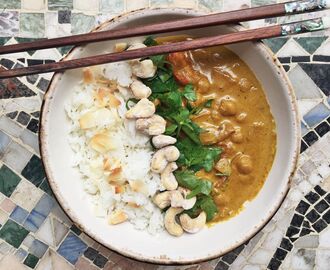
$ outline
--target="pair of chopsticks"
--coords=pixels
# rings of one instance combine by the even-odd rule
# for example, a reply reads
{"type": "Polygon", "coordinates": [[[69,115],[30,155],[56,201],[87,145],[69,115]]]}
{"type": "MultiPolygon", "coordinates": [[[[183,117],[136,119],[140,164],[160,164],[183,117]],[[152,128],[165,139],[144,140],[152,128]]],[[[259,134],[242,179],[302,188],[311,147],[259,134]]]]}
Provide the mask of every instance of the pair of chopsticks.
{"type": "MultiPolygon", "coordinates": [[[[44,40],[33,42],[10,45],[0,47],[0,54],[4,54],[72,45],[81,45],[93,42],[126,38],[131,37],[157,34],[176,31],[220,25],[281,16],[324,10],[330,8],[330,0],[304,0],[252,8],[222,13],[214,14],[179,20],[133,28],[103,31],[66,37],[44,40]]],[[[330,27],[330,17],[324,17],[315,19],[260,28],[241,31],[233,33],[208,37],[168,44],[161,45],[140,49],[125,51],[118,53],[111,53],[78,59],[57,62],[9,70],[0,71],[0,79],[50,72],[60,72],[65,70],[97,65],[151,56],[173,52],[191,50],[219,45],[223,45],[290,35],[322,30],[330,27]]]]}

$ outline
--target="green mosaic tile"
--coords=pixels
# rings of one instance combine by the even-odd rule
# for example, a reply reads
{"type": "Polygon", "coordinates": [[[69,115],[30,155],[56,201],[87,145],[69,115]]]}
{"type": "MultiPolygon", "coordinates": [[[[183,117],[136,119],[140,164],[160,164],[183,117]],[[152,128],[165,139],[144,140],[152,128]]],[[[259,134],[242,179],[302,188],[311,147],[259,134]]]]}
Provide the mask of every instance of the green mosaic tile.
{"type": "Polygon", "coordinates": [[[44,14],[38,13],[21,13],[20,18],[20,34],[25,37],[30,37],[39,38],[44,37],[45,31],[45,23],[44,14]]]}
{"type": "MultiPolygon", "coordinates": [[[[114,13],[118,13],[123,12],[125,8],[125,4],[123,0],[110,0],[112,1],[106,0],[100,0],[100,10],[104,12],[104,11],[114,13]]],[[[167,1],[168,3],[168,0],[164,0],[167,1]]]]}
{"type": "Polygon", "coordinates": [[[0,191],[8,197],[10,197],[16,187],[19,183],[21,179],[21,178],[12,171],[7,166],[3,165],[0,170],[0,191]]]}
{"type": "Polygon", "coordinates": [[[73,9],[73,0],[48,0],[48,6],[49,10],[69,10],[73,9]]]}
{"type": "Polygon", "coordinates": [[[5,37],[0,37],[0,46],[2,46],[6,44],[9,40],[11,38],[7,37],[9,38],[5,37]]]}
{"type": "Polygon", "coordinates": [[[74,47],[70,46],[67,46],[58,48],[57,49],[60,53],[61,55],[65,55],[74,47]]]}
{"type": "Polygon", "coordinates": [[[28,255],[24,261],[24,264],[30,267],[30,268],[34,268],[37,264],[39,260],[37,257],[31,254],[28,254],[28,255]]]}
{"type": "Polygon", "coordinates": [[[311,54],[313,54],[321,45],[327,38],[328,37],[301,37],[299,38],[294,38],[295,41],[308,52],[311,54]]]}
{"type": "Polygon", "coordinates": [[[24,169],[23,168],[22,174],[25,178],[31,182],[36,186],[39,186],[45,177],[45,174],[43,166],[41,161],[38,157],[34,155],[30,160],[24,169]]]}
{"type": "Polygon", "coordinates": [[[201,0],[199,1],[200,5],[204,6],[213,11],[217,11],[221,10],[223,5],[223,1],[221,0],[201,0]]]}
{"type": "Polygon", "coordinates": [[[0,0],[0,9],[20,9],[21,7],[21,0],[0,0]]]}
{"type": "Polygon", "coordinates": [[[277,1],[275,0],[251,0],[252,7],[259,6],[267,5],[276,4],[277,1]]]}
{"type": "Polygon", "coordinates": [[[40,186],[38,187],[47,193],[49,195],[53,197],[54,197],[54,195],[50,186],[47,179],[44,179],[40,186]]]}
{"type": "Polygon", "coordinates": [[[272,39],[267,39],[262,41],[275,53],[277,53],[285,44],[288,40],[288,38],[270,38],[272,39]]]}
{"type": "Polygon", "coordinates": [[[16,248],[18,248],[29,232],[26,229],[15,222],[9,219],[0,230],[0,238],[4,239],[5,241],[16,248]]]}
{"type": "Polygon", "coordinates": [[[80,13],[75,13],[73,14],[72,15],[71,21],[72,27],[72,34],[79,34],[88,32],[94,28],[95,26],[95,18],[96,17],[87,15],[80,13]]]}

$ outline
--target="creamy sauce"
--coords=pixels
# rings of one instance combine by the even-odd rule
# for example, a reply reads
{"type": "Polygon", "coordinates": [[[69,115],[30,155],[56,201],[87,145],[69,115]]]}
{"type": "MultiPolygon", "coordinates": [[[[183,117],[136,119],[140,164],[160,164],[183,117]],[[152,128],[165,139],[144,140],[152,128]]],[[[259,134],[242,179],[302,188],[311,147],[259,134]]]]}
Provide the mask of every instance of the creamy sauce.
{"type": "MultiPolygon", "coordinates": [[[[242,209],[244,203],[253,199],[258,193],[262,187],[272,166],[276,150],[276,142],[275,123],[261,85],[251,70],[236,54],[224,47],[215,47],[206,49],[201,49],[190,52],[170,54],[169,59],[173,65],[175,77],[183,84],[192,83],[196,88],[198,98],[194,105],[200,105],[210,99],[214,100],[210,108],[205,108],[192,120],[208,132],[201,133],[201,140],[203,144],[212,145],[217,145],[223,148],[221,160],[229,162],[229,176],[217,176],[220,170],[214,169],[209,173],[200,170],[196,175],[213,181],[212,196],[218,208],[218,214],[212,222],[222,221],[234,216],[242,209]]],[[[172,42],[173,38],[161,41],[172,42]]],[[[186,39],[180,36],[179,40],[186,39]]]]}

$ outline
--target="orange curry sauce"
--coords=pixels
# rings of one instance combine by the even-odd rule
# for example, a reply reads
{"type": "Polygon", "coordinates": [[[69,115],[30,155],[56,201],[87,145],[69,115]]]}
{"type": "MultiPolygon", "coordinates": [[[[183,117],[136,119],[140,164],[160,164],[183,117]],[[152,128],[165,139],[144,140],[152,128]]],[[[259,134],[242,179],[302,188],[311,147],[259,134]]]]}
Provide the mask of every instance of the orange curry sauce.
{"type": "MultiPolygon", "coordinates": [[[[197,100],[194,105],[198,105],[212,99],[212,104],[210,108],[205,108],[197,115],[191,119],[206,131],[199,136],[204,145],[219,145],[223,150],[220,161],[210,173],[203,171],[196,172],[199,177],[206,178],[213,182],[212,196],[219,210],[217,215],[212,222],[222,221],[234,216],[242,209],[244,203],[253,199],[261,189],[272,166],[276,150],[276,142],[275,123],[261,85],[249,67],[234,53],[223,46],[186,52],[169,54],[168,60],[172,63],[175,77],[183,85],[190,83],[194,85],[197,93],[197,100]],[[217,176],[220,172],[229,176],[217,176]]],[[[187,37],[176,37],[157,40],[162,43],[183,40],[187,37]]]]}

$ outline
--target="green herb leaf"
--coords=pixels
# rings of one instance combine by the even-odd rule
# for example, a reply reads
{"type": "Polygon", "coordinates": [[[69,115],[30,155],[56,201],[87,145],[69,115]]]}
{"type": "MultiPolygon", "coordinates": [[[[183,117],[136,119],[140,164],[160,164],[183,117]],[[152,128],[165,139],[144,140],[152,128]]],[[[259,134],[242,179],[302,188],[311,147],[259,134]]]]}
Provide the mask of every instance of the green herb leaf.
{"type": "Polygon", "coordinates": [[[207,217],[207,221],[208,221],[212,220],[218,211],[217,207],[214,202],[211,196],[207,195],[200,195],[202,196],[198,196],[197,200],[193,208],[192,208],[183,212],[187,213],[190,217],[194,218],[196,217],[201,213],[199,212],[204,211],[206,213],[207,217]]]}
{"type": "Polygon", "coordinates": [[[159,68],[164,66],[166,62],[166,55],[154,55],[156,56],[152,56],[148,57],[153,61],[153,64],[159,68]]]}
{"type": "Polygon", "coordinates": [[[197,115],[202,111],[204,107],[209,108],[211,107],[213,99],[211,99],[207,100],[207,101],[203,103],[198,106],[195,107],[190,110],[190,113],[196,115],[197,115]]]}
{"type": "Polygon", "coordinates": [[[206,213],[207,217],[207,221],[208,221],[212,220],[218,211],[217,207],[213,200],[210,196],[203,196],[205,197],[201,198],[199,204],[201,209],[206,213]]]}
{"type": "Polygon", "coordinates": [[[211,99],[207,100],[204,104],[204,105],[206,108],[210,108],[214,99],[211,99]]]}
{"type": "Polygon", "coordinates": [[[200,145],[196,145],[191,139],[186,138],[176,143],[176,145],[180,152],[180,156],[177,162],[179,166],[185,166],[193,170],[193,171],[197,171],[203,169],[208,172],[211,171],[214,165],[215,161],[219,159],[222,149],[217,147],[209,147],[200,145]]]}
{"type": "Polygon", "coordinates": [[[196,101],[197,97],[196,98],[196,93],[193,85],[191,84],[189,84],[185,86],[183,92],[183,96],[189,101],[196,101]]]}
{"type": "Polygon", "coordinates": [[[170,136],[174,135],[176,130],[177,130],[178,126],[176,124],[173,124],[169,125],[167,128],[166,126],[165,135],[170,135],[170,136]]]}
{"type": "Polygon", "coordinates": [[[177,91],[173,91],[160,95],[158,95],[158,99],[159,99],[162,105],[164,105],[172,110],[176,110],[181,108],[182,104],[182,99],[181,94],[177,91]]]}
{"type": "Polygon", "coordinates": [[[151,46],[155,46],[158,45],[157,41],[155,40],[153,36],[148,36],[143,43],[144,44],[149,47],[151,46]]]}
{"type": "Polygon", "coordinates": [[[179,171],[175,172],[175,175],[178,182],[180,186],[182,186],[191,190],[191,191],[187,197],[187,199],[189,199],[199,194],[203,194],[208,195],[210,194],[212,188],[212,184],[210,181],[203,179],[199,178],[195,175],[193,171],[185,170],[187,171],[179,171]]]}

